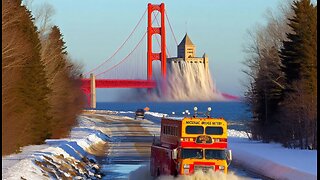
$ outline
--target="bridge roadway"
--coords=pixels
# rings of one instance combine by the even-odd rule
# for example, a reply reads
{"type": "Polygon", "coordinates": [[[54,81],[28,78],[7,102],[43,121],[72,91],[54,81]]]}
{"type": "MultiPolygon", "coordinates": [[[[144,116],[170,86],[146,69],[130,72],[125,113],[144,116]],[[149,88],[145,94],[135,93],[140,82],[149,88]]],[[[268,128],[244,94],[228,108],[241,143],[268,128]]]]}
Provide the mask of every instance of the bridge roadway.
{"type": "MultiPolygon", "coordinates": [[[[96,88],[155,88],[156,86],[156,82],[152,80],[138,80],[120,79],[96,79],[95,82],[96,88]]],[[[89,88],[90,90],[90,79],[81,79],[83,88],[89,88]]]]}
{"type": "MultiPolygon", "coordinates": [[[[89,78],[85,79],[81,79],[82,86],[81,87],[84,93],[86,94],[88,102],[88,106],[92,108],[96,108],[96,88],[151,88],[155,88],[157,85],[155,81],[153,80],[146,80],[140,79],[136,80],[124,79],[96,79],[94,75],[92,73],[89,80],[89,78]]],[[[222,92],[222,96],[227,100],[237,101],[241,99],[240,98],[235,96],[230,95],[222,92]]],[[[165,88],[161,88],[163,92],[165,92],[165,88]]]]}

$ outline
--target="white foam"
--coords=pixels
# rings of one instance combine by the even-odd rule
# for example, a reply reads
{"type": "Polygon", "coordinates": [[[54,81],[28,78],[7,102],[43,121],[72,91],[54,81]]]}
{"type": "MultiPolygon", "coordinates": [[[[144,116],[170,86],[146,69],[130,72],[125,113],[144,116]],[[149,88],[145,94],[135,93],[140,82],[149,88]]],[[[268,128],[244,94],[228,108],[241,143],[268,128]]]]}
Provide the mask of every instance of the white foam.
{"type": "MultiPolygon", "coordinates": [[[[168,65],[168,73],[166,83],[167,84],[166,88],[166,94],[162,95],[158,92],[162,92],[160,85],[155,92],[154,90],[153,93],[149,98],[152,100],[171,101],[181,100],[184,101],[197,101],[220,100],[225,100],[225,99],[217,89],[213,80],[209,69],[207,73],[203,63],[186,63],[185,61],[181,61],[178,63],[170,62],[168,65]]],[[[161,83],[162,80],[155,76],[157,82],[161,83]]]]}
{"type": "MultiPolygon", "coordinates": [[[[162,180],[222,180],[220,179],[229,180],[240,180],[245,179],[235,175],[232,173],[225,174],[222,172],[213,172],[212,170],[204,174],[202,171],[198,171],[191,175],[185,176],[186,175],[181,175],[175,178],[174,176],[164,175],[161,176],[157,179],[162,180]]],[[[132,171],[129,175],[128,179],[131,180],[139,179],[148,180],[152,180],[153,178],[150,173],[150,169],[149,165],[144,165],[134,171],[132,171]]]]}

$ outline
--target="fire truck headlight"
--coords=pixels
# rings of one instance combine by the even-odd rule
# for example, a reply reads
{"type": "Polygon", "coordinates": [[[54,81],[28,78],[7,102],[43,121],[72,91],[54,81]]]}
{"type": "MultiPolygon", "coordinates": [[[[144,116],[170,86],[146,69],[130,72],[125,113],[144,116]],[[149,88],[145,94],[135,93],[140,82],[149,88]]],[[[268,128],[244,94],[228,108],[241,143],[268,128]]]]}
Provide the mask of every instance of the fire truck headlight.
{"type": "Polygon", "coordinates": [[[226,168],[224,166],[220,165],[219,168],[220,170],[224,170],[226,168]]]}
{"type": "Polygon", "coordinates": [[[190,168],[190,165],[188,164],[184,164],[183,168],[184,166],[184,169],[186,169],[190,168]]]}

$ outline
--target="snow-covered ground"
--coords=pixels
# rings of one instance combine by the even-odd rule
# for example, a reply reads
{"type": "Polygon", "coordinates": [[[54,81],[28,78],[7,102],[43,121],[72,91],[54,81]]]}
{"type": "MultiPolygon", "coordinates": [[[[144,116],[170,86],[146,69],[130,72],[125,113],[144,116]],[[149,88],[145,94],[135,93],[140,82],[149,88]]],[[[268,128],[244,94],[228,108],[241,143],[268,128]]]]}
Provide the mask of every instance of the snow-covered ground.
{"type": "Polygon", "coordinates": [[[91,119],[82,117],[78,117],[78,126],[73,128],[70,134],[70,138],[62,139],[50,139],[46,140],[46,144],[40,145],[32,145],[21,148],[22,152],[18,154],[14,154],[2,157],[2,179],[55,179],[59,177],[63,179],[70,177],[78,176],[79,179],[86,177],[92,179],[96,178],[95,175],[95,170],[100,168],[94,162],[94,156],[90,154],[90,147],[106,142],[109,138],[107,136],[95,127],[96,122],[99,122],[99,119],[91,119]],[[81,162],[88,161],[85,163],[81,162]]]}
{"type": "MultiPolygon", "coordinates": [[[[75,175],[85,175],[89,178],[94,178],[94,170],[99,168],[94,162],[94,157],[90,151],[90,147],[108,142],[110,138],[101,128],[97,127],[97,123],[102,123],[101,119],[95,118],[91,118],[80,116],[78,120],[80,124],[73,128],[70,135],[70,138],[53,140],[47,140],[45,145],[28,146],[23,148],[21,153],[2,157],[2,179],[20,179],[21,177],[27,179],[48,179],[61,175],[68,177],[75,175]],[[84,168],[78,168],[74,171],[66,170],[66,167],[78,167],[84,159],[88,161],[84,168]],[[51,166],[40,167],[35,164],[46,161],[51,166]],[[52,172],[46,175],[45,171],[51,168],[52,172]],[[62,168],[58,170],[54,168],[62,168]]],[[[274,179],[317,179],[317,151],[290,149],[283,148],[278,144],[265,144],[260,142],[248,140],[246,132],[238,131],[231,129],[228,132],[229,149],[232,149],[234,163],[240,164],[252,171],[254,171],[274,179]]],[[[160,113],[149,113],[150,116],[159,117],[164,115],[160,113]]]]}
{"type": "MultiPolygon", "coordinates": [[[[257,173],[273,179],[301,179],[308,180],[317,179],[317,151],[313,150],[309,150],[291,149],[283,148],[280,144],[272,143],[268,144],[255,141],[251,141],[246,138],[240,138],[232,136],[228,138],[229,146],[232,150],[235,163],[240,164],[248,169],[257,173]]],[[[236,131],[231,134],[238,136],[236,131]]]]}

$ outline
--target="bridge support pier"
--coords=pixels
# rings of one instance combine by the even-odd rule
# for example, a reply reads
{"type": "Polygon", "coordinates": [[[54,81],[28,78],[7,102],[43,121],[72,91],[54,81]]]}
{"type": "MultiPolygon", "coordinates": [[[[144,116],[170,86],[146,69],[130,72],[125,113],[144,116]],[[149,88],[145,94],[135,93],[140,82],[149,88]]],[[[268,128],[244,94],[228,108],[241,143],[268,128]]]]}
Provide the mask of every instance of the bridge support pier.
{"type": "Polygon", "coordinates": [[[95,81],[95,77],[91,72],[90,77],[90,108],[96,108],[96,88],[95,81]]]}

